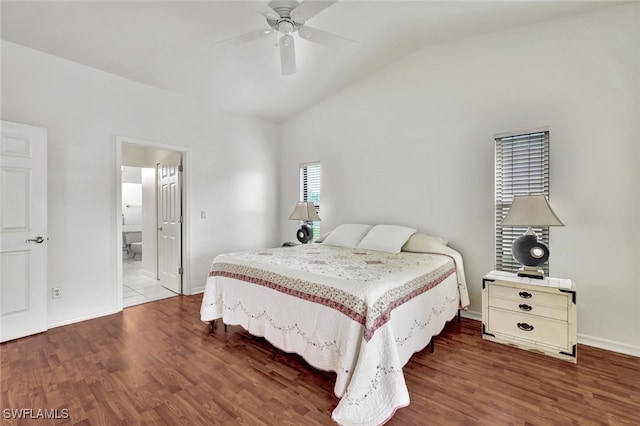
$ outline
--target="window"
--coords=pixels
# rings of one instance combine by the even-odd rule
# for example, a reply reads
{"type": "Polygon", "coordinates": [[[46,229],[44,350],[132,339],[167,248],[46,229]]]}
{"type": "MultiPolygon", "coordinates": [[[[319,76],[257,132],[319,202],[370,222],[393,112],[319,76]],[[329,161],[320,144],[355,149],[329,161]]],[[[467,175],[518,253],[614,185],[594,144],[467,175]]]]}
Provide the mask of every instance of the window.
{"type": "MultiPolygon", "coordinates": [[[[548,199],[549,195],[549,131],[545,129],[541,130],[514,134],[502,134],[494,136],[495,142],[495,232],[496,237],[495,246],[495,269],[505,271],[516,272],[520,265],[512,256],[511,251],[513,240],[526,232],[527,227],[501,227],[500,224],[510,208],[514,195],[544,194],[548,199]]],[[[549,227],[534,227],[533,229],[541,240],[549,246],[549,227]]],[[[549,276],[549,266],[547,261],[542,267],[545,275],[549,276]]]]}
{"type": "MultiPolygon", "coordinates": [[[[317,213],[319,214],[320,208],[320,176],[321,174],[319,162],[302,164],[300,167],[300,190],[299,201],[313,202],[317,213]]],[[[314,240],[320,235],[320,222],[317,221],[312,222],[314,240]]]]}

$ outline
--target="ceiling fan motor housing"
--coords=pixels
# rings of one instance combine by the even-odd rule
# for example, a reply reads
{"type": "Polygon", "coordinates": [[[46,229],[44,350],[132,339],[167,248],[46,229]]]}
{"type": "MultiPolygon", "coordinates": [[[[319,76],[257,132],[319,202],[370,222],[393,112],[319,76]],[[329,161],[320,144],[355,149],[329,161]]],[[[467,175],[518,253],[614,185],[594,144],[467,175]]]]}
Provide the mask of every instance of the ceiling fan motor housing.
{"type": "Polygon", "coordinates": [[[282,17],[290,17],[290,12],[301,4],[294,0],[274,0],[267,4],[271,9],[275,11],[282,17]]]}
{"type": "Polygon", "coordinates": [[[286,35],[297,31],[304,23],[304,17],[300,14],[296,17],[291,17],[291,11],[296,8],[299,4],[298,2],[291,0],[273,0],[268,6],[280,15],[277,17],[270,15],[265,16],[270,27],[279,32],[286,35]]]}

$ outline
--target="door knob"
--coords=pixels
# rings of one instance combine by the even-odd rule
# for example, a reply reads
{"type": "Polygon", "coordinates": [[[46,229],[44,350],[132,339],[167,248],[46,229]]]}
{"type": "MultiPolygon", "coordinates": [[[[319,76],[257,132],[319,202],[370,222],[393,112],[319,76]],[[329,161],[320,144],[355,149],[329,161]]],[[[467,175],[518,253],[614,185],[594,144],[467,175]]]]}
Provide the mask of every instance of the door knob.
{"type": "Polygon", "coordinates": [[[159,226],[158,231],[162,231],[163,229],[164,228],[160,227],[159,226]]]}
{"type": "Polygon", "coordinates": [[[31,239],[27,239],[26,241],[27,243],[32,242],[34,242],[40,244],[43,242],[44,242],[44,238],[42,236],[38,236],[36,237],[31,239]]]}

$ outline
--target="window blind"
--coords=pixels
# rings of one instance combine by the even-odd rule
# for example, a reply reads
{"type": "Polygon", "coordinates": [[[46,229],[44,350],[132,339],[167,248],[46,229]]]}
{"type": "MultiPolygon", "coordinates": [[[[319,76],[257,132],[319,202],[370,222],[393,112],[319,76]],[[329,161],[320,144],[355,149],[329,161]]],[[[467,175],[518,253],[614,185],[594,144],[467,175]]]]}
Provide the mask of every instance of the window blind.
{"type": "MultiPolygon", "coordinates": [[[[317,162],[300,165],[300,191],[299,200],[306,202],[313,202],[317,213],[319,214],[320,210],[320,178],[321,176],[320,163],[317,162]]],[[[312,224],[314,235],[314,239],[320,235],[320,222],[315,220],[312,224]]]]}
{"type": "MultiPolygon", "coordinates": [[[[515,273],[521,265],[512,257],[511,247],[514,240],[526,232],[527,227],[501,227],[500,224],[510,208],[514,195],[544,194],[548,199],[549,195],[549,131],[535,131],[537,132],[495,137],[495,269],[515,273]]],[[[549,227],[534,227],[533,229],[541,240],[549,246],[549,227]]],[[[547,261],[542,267],[545,275],[549,276],[549,265],[547,261]]]]}

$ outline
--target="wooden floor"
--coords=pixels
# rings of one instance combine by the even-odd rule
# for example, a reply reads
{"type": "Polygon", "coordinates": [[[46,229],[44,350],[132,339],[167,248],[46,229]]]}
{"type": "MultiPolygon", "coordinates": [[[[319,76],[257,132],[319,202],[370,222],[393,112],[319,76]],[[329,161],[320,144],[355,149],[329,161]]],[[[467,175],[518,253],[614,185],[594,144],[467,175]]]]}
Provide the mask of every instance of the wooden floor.
{"type": "MultiPolygon", "coordinates": [[[[131,424],[208,425],[302,425],[331,424],[330,415],[338,401],[332,392],[335,374],[318,371],[306,365],[300,357],[278,351],[261,339],[252,337],[238,327],[229,326],[227,333],[220,327],[210,334],[207,325],[199,321],[200,296],[177,297],[128,308],[122,313],[50,330],[44,333],[0,345],[2,424],[58,424],[97,425],[131,424]],[[54,410],[62,418],[68,409],[69,419],[19,421],[7,419],[8,409],[54,410]]],[[[640,424],[640,359],[581,345],[577,365],[481,340],[479,322],[463,319],[461,324],[452,321],[436,340],[435,354],[426,350],[414,355],[404,370],[411,399],[411,405],[398,411],[388,425],[605,425],[640,424]]]]}

